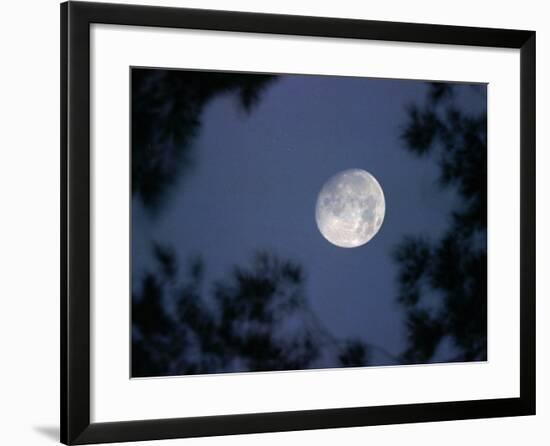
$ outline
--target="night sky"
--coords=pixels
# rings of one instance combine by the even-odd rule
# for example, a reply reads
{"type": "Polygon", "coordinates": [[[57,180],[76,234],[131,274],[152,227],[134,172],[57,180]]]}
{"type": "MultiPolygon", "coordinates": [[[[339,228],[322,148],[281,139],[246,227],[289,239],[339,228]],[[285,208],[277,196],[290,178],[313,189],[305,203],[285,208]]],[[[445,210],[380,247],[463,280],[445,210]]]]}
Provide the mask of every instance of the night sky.
{"type": "MultiPolygon", "coordinates": [[[[137,290],[146,270],[153,268],[152,242],[170,245],[181,262],[200,255],[205,263],[205,284],[213,283],[231,272],[234,265],[247,265],[259,249],[300,264],[305,274],[305,291],[312,309],[325,327],[336,337],[355,337],[397,356],[405,346],[403,311],[397,303],[396,264],[391,254],[405,235],[424,235],[430,238],[438,238],[449,224],[449,213],[460,198],[452,188],[441,188],[438,183],[439,167],[433,157],[418,158],[406,150],[401,135],[407,119],[408,104],[426,102],[428,83],[416,81],[301,75],[282,75],[265,86],[249,113],[243,108],[234,92],[228,91],[206,102],[200,118],[202,124],[192,141],[193,167],[176,179],[161,208],[152,213],[137,195],[132,198],[132,285],[137,290]],[[320,234],[315,221],[315,205],[318,194],[325,181],[338,172],[352,168],[364,169],[374,175],[382,187],[386,202],[385,220],[378,234],[364,246],[348,249],[335,247],[320,234]]],[[[486,105],[486,93],[466,85],[454,85],[454,97],[463,109],[482,112],[486,105]]],[[[453,347],[440,347],[439,356],[449,355],[453,347]]]]}

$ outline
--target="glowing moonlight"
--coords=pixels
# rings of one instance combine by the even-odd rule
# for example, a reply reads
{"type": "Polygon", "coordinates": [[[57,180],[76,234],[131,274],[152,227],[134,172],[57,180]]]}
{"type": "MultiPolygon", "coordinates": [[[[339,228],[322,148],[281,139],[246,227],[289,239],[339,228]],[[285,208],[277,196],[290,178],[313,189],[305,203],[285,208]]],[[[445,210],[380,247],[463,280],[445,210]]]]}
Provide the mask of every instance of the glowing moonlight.
{"type": "Polygon", "coordinates": [[[316,205],[316,222],[321,233],[328,241],[337,246],[345,248],[357,247],[363,245],[373,238],[379,230],[383,222],[385,213],[385,201],[382,189],[377,180],[367,171],[359,169],[351,169],[340,172],[329,179],[323,186],[319,194],[316,205]]]}

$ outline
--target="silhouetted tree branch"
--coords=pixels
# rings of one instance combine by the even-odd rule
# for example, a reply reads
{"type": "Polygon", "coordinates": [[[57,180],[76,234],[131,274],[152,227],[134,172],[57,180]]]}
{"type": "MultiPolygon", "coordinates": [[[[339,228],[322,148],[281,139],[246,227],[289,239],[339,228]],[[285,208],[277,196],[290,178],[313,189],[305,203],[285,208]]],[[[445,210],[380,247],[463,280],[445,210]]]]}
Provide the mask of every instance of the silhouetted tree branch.
{"type": "Polygon", "coordinates": [[[263,90],[277,76],[258,74],[250,74],[134,68],[131,75],[132,107],[131,117],[132,147],[132,191],[148,209],[155,210],[162,202],[171,185],[191,168],[195,161],[192,145],[201,128],[201,115],[206,104],[214,98],[226,93],[234,93],[244,110],[248,112],[257,104],[263,90]]]}
{"type": "Polygon", "coordinates": [[[139,289],[134,292],[132,304],[132,373],[133,377],[249,371],[295,370],[307,368],[368,365],[370,346],[358,340],[337,340],[321,325],[310,308],[304,292],[304,275],[300,266],[290,261],[284,261],[268,253],[259,253],[249,267],[236,267],[229,277],[215,283],[210,296],[204,296],[204,265],[201,259],[193,259],[185,270],[180,270],[174,254],[169,248],[157,244],[153,250],[157,266],[155,270],[146,274],[139,289]]]}
{"type": "Polygon", "coordinates": [[[452,84],[434,83],[430,85],[427,103],[423,106],[414,105],[409,110],[409,121],[402,135],[409,151],[421,157],[431,155],[437,158],[440,168],[439,183],[441,187],[454,187],[460,198],[460,202],[452,212],[449,228],[440,240],[430,241],[424,237],[410,236],[404,239],[395,250],[394,257],[399,266],[399,303],[405,308],[408,345],[402,356],[404,362],[416,363],[431,361],[439,344],[444,337],[450,337],[458,354],[447,360],[454,361],[485,360],[487,353],[486,233],[487,221],[487,142],[486,113],[473,114],[456,108],[452,84]]]}

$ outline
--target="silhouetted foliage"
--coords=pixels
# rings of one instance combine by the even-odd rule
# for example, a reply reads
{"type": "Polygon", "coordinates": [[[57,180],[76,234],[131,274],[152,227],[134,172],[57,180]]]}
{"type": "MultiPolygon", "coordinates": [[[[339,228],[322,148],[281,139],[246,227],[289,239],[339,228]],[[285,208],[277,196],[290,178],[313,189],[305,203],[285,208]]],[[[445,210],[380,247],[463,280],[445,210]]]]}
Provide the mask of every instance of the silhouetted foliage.
{"type": "Polygon", "coordinates": [[[343,367],[344,366],[355,367],[362,366],[368,363],[368,349],[366,345],[362,341],[356,340],[350,340],[343,345],[342,351],[339,356],[339,359],[343,367]]]}
{"type": "Polygon", "coordinates": [[[205,295],[204,266],[202,259],[193,259],[184,271],[179,270],[174,253],[166,247],[155,245],[153,251],[157,266],[156,270],[145,275],[140,288],[133,296],[132,311],[132,377],[248,371],[294,370],[320,367],[361,366],[368,364],[368,346],[360,341],[338,341],[327,333],[310,309],[303,288],[304,275],[301,267],[291,261],[283,261],[267,253],[258,254],[250,267],[236,267],[229,277],[214,284],[211,295],[205,295]]]}
{"type": "Polygon", "coordinates": [[[215,97],[227,93],[234,92],[244,110],[248,112],[258,102],[261,92],[275,77],[270,75],[191,71],[133,68],[132,73],[132,104],[131,108],[132,156],[132,193],[139,197],[148,209],[156,209],[170,186],[188,170],[194,163],[192,144],[200,129],[202,112],[206,104],[215,97]]]}
{"type": "Polygon", "coordinates": [[[413,105],[409,111],[409,121],[402,135],[408,150],[419,156],[435,155],[440,167],[439,183],[441,187],[454,187],[460,198],[459,203],[451,214],[449,227],[441,239],[432,241],[424,237],[408,237],[397,247],[394,256],[399,266],[399,302],[405,308],[408,345],[402,356],[404,362],[419,363],[431,361],[443,337],[450,337],[458,355],[445,360],[458,361],[485,360],[487,355],[486,229],[487,225],[487,147],[486,112],[477,114],[459,109],[455,104],[452,84],[434,83],[430,85],[427,103],[423,106],[413,105]]]}

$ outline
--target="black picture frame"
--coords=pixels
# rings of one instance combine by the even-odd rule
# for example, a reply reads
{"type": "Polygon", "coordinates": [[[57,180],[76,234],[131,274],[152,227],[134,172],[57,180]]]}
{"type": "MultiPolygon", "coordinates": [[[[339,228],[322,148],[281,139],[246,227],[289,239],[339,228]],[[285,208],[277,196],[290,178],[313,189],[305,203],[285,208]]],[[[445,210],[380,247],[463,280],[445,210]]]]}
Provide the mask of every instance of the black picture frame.
{"type": "Polygon", "coordinates": [[[61,5],[61,411],[61,442],[69,444],[131,441],[359,426],[527,415],[535,413],[535,31],[527,31],[279,15],[69,1],[61,5]],[[510,48],[520,49],[520,110],[521,190],[520,244],[520,397],[511,398],[315,410],[99,423],[90,423],[90,111],[90,27],[92,23],[230,31],[407,42],[510,48]]]}

